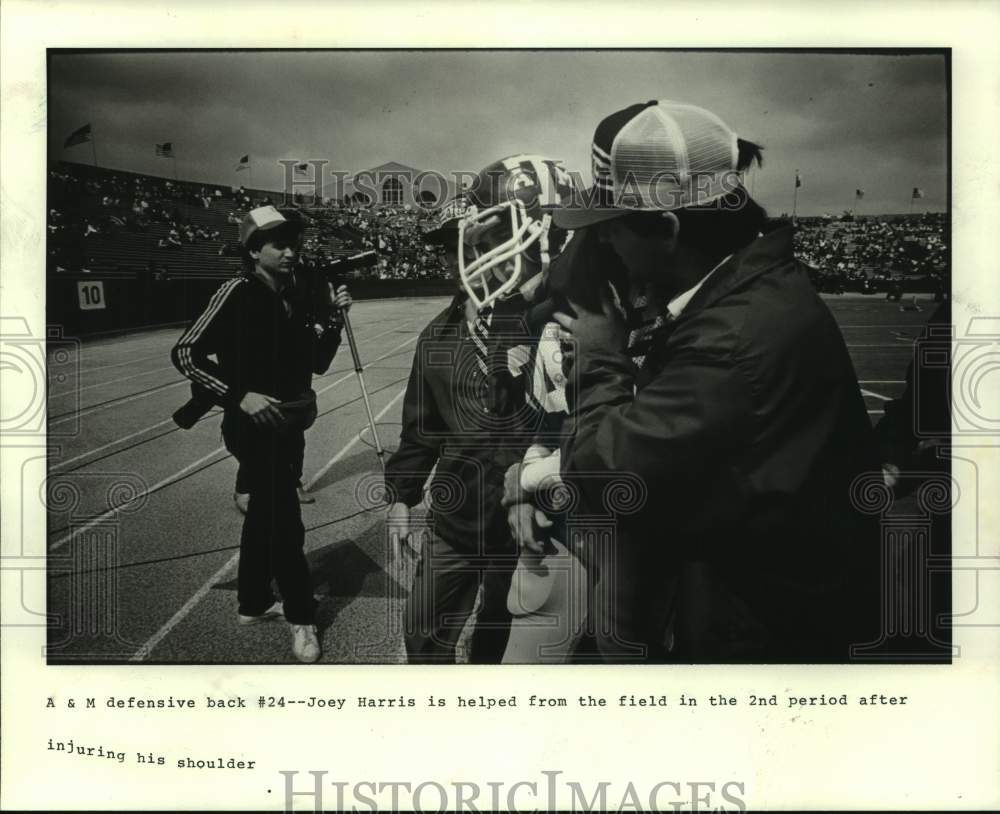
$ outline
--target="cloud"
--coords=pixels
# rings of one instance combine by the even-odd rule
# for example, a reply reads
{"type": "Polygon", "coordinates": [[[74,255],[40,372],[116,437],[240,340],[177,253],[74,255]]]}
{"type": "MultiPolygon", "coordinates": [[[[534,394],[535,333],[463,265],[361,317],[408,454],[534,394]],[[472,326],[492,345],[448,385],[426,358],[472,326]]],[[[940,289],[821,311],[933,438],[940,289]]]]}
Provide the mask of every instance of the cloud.
{"type": "Polygon", "coordinates": [[[66,133],[92,120],[103,164],[147,172],[165,171],[153,154],[152,143],[171,139],[176,144],[179,171],[201,180],[230,184],[235,158],[249,151],[255,157],[254,184],[281,184],[280,158],[325,158],[348,173],[394,160],[423,169],[475,171],[501,156],[527,151],[553,155],[589,177],[589,144],[595,125],[604,116],[635,101],[671,97],[713,109],[739,133],[766,145],[766,168],[759,174],[757,194],[784,199],[788,179],[798,167],[812,180],[802,205],[822,211],[841,199],[844,184],[869,189],[924,186],[928,206],[943,206],[947,110],[944,57],[825,53],[601,51],[349,51],[318,52],[236,52],[55,53],[50,60],[50,154],[54,159],[78,154],[61,148],[66,133]]]}

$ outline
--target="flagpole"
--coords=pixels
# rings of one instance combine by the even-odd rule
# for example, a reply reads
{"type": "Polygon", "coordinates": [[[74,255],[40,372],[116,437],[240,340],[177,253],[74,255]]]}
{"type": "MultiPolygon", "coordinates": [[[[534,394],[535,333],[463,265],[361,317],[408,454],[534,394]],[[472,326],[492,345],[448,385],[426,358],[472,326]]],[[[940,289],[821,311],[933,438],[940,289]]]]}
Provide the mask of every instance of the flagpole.
{"type": "Polygon", "coordinates": [[[797,192],[799,184],[799,170],[796,170],[795,175],[793,197],[793,207],[792,224],[796,226],[797,220],[797,192]]]}
{"type": "Polygon", "coordinates": [[[98,166],[96,152],[96,139],[93,128],[91,125],[90,133],[91,137],[90,141],[92,146],[92,152],[93,164],[95,168],[98,166]]]}

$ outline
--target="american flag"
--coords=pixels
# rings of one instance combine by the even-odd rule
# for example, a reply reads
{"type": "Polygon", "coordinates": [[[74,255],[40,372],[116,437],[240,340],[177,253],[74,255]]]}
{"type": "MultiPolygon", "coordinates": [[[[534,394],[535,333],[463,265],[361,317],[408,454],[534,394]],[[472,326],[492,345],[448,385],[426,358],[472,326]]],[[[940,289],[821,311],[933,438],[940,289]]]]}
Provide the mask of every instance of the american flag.
{"type": "Polygon", "coordinates": [[[91,141],[91,126],[89,123],[73,131],[65,140],[64,147],[69,147],[86,142],[91,141]]]}
{"type": "Polygon", "coordinates": [[[308,163],[299,163],[294,166],[295,174],[300,175],[307,175],[308,163]]]}
{"type": "Polygon", "coordinates": [[[155,155],[161,157],[173,157],[173,153],[172,142],[166,142],[161,144],[157,143],[155,146],[155,155]]]}

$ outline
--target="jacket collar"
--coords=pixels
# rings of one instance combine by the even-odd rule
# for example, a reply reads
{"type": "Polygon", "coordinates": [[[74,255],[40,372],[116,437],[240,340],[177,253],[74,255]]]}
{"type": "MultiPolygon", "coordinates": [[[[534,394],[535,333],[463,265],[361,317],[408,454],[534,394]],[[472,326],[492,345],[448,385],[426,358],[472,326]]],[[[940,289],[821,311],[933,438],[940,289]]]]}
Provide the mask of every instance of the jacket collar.
{"type": "Polygon", "coordinates": [[[708,276],[678,319],[683,318],[713,305],[724,297],[765,273],[794,259],[793,250],[793,231],[791,227],[780,227],[760,237],[732,256],[708,276]]]}

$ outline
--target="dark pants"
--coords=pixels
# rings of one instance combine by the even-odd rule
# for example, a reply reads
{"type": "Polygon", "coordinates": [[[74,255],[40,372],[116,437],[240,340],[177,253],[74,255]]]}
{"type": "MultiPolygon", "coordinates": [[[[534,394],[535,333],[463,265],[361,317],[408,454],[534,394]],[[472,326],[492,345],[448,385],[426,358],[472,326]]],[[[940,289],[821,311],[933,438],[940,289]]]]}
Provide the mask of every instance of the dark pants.
{"type": "Polygon", "coordinates": [[[578,662],[637,663],[663,661],[669,620],[670,570],[665,567],[660,557],[636,550],[635,541],[625,541],[620,538],[617,526],[599,527],[593,523],[584,528],[568,529],[569,547],[585,566],[588,578],[587,624],[570,660],[578,662]]]}
{"type": "MultiPolygon", "coordinates": [[[[289,430],[287,436],[288,442],[291,446],[293,458],[293,463],[296,485],[301,484],[303,469],[305,443],[304,430],[289,430]]],[[[241,464],[237,472],[235,492],[246,495],[250,491],[247,477],[241,464]]]]}
{"type": "Polygon", "coordinates": [[[482,599],[470,643],[469,658],[471,663],[500,663],[507,646],[512,618],[506,604],[513,573],[517,563],[516,556],[490,557],[461,551],[436,535],[432,535],[424,544],[416,576],[406,607],[405,645],[410,663],[454,663],[456,644],[472,610],[481,585],[482,599]]]}
{"type": "Polygon", "coordinates": [[[292,624],[311,624],[314,619],[314,602],[308,566],[304,552],[304,530],[297,494],[296,456],[301,448],[301,433],[284,434],[253,428],[247,421],[227,415],[223,422],[223,436],[227,449],[237,458],[250,497],[242,531],[238,575],[239,613],[247,615],[258,615],[268,609],[274,601],[271,582],[276,582],[284,604],[284,616],[292,624]]]}

